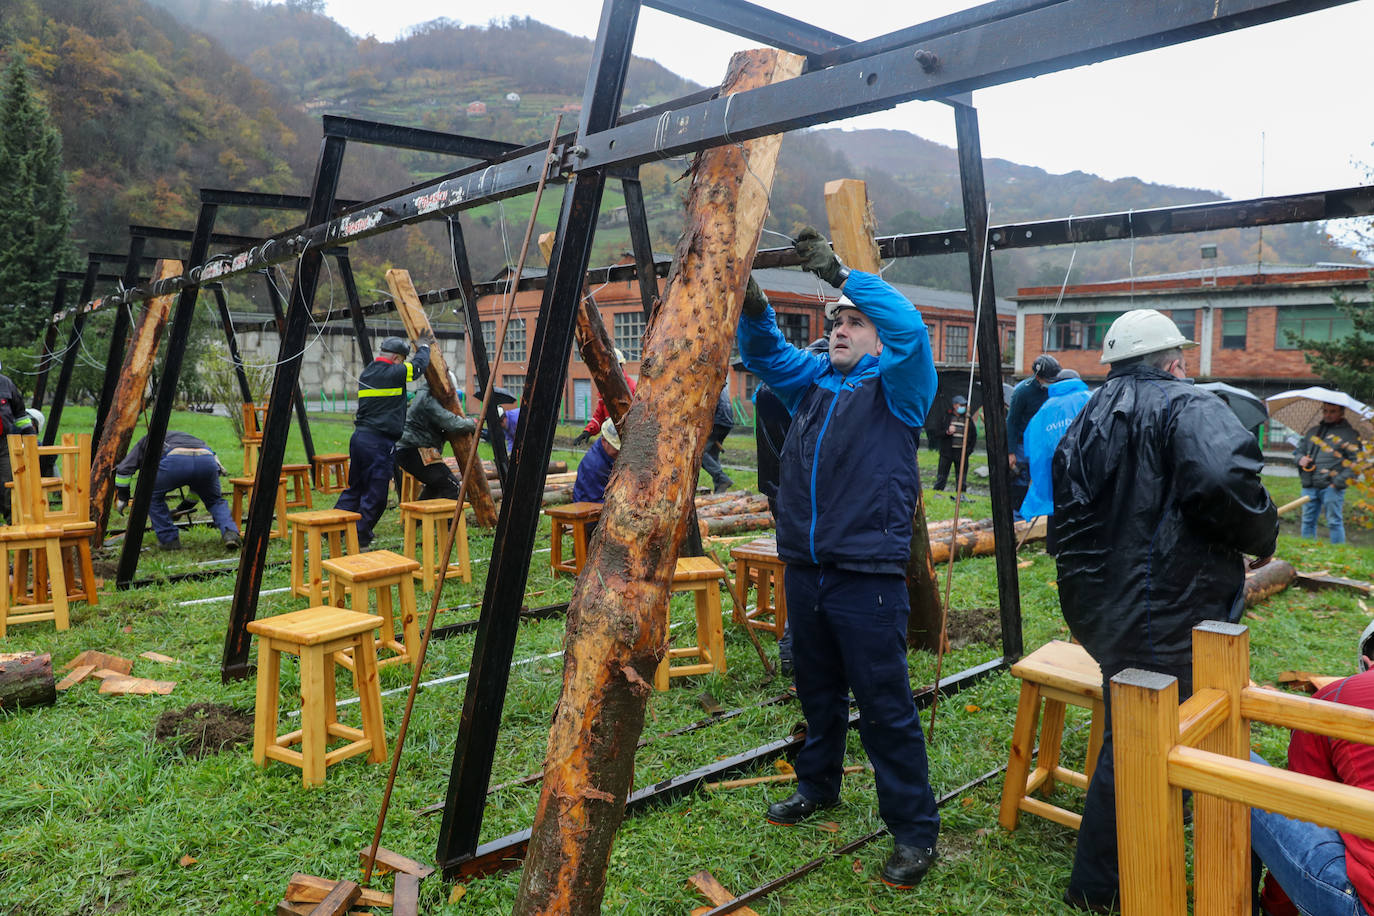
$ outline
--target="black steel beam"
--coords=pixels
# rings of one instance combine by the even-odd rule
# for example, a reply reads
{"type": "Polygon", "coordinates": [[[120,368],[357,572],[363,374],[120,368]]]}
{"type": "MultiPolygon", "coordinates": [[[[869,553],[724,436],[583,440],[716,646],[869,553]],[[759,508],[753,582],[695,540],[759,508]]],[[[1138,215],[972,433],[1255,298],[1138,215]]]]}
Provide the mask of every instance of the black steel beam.
{"type": "Polygon", "coordinates": [[[483,160],[497,159],[523,149],[522,145],[459,135],[419,128],[330,115],[323,115],[323,130],[325,135],[362,143],[483,160]]]}
{"type": "MultiPolygon", "coordinates": [[[[191,242],[194,232],[189,230],[131,224],[129,230],[131,236],[168,241],[191,242]]],[[[254,246],[262,243],[264,239],[260,237],[225,233],[212,233],[210,244],[216,245],[254,246]]]]}
{"type": "MultiPolygon", "coordinates": [[[[445,292],[457,293],[449,298],[462,301],[468,341],[472,358],[472,365],[478,392],[485,392],[488,384],[493,384],[490,374],[490,365],[484,337],[481,332],[481,320],[470,262],[459,217],[447,219],[454,268],[459,287],[445,292]]],[[[484,421],[488,431],[495,464],[504,492],[508,489],[509,461],[499,408],[494,398],[488,402],[488,408],[484,421]]]]}
{"type": "MultiPolygon", "coordinates": [[[[315,450],[302,391],[297,380],[292,390],[292,401],[307,460],[311,467],[311,474],[313,483],[315,450]]],[[[264,275],[269,300],[272,306],[279,338],[285,338],[286,323],[281,294],[270,272],[276,268],[270,268],[264,275]]]]}
{"type": "MultiPolygon", "coordinates": [[[[128,334],[131,322],[130,306],[124,305],[117,309],[111,330],[104,375],[91,441],[93,450],[99,446],[107,415],[111,408],[115,390],[122,372],[128,334]]],[[[139,267],[147,239],[140,235],[131,235],[122,283],[125,288],[137,285],[139,277],[139,267]]]]}
{"type": "Polygon", "coordinates": [[[1002,365],[991,252],[987,245],[988,212],[976,108],[954,105],[964,215],[968,237],[985,243],[969,245],[968,256],[972,288],[977,308],[976,337],[979,377],[983,393],[985,437],[989,468],[998,591],[1004,657],[1014,661],[1022,656],[1023,644],[1016,548],[1011,497],[1011,474],[1006,457],[1009,453],[1001,371],[1002,365]]]}
{"type": "MultiPolygon", "coordinates": [[[[542,486],[552,448],[574,336],[576,311],[580,300],[606,177],[600,169],[578,173],[566,187],[532,350],[510,474],[512,484],[504,492],[475,643],[437,847],[436,861],[447,863],[473,856],[477,850],[486,799],[532,551],[540,520],[542,486]]],[[[623,93],[639,11],[639,0],[604,0],[596,45],[584,95],[579,140],[614,123],[623,93]]]]}
{"type": "MultiPolygon", "coordinates": [[[[40,410],[46,391],[48,375],[53,359],[53,347],[56,341],[58,322],[51,317],[44,331],[37,368],[32,407],[40,410]]],[[[50,312],[54,317],[64,308],[68,278],[64,272],[60,272],[55,284],[53,300],[50,312]]]]}
{"type": "MultiPolygon", "coordinates": [[[[201,189],[200,196],[202,201],[220,206],[256,209],[287,210],[309,210],[311,198],[307,196],[222,189],[201,189]]],[[[359,206],[362,202],[350,200],[336,200],[331,205],[331,210],[341,210],[359,206]]],[[[320,221],[328,217],[328,213],[320,221]]],[[[306,225],[314,225],[308,221],[306,225]]]]}
{"type": "Polygon", "coordinates": [[[853,40],[805,22],[743,0],[644,0],[644,5],[683,18],[753,40],[760,41],[776,48],[810,57],[850,44],[853,40]]]}
{"type": "MultiPolygon", "coordinates": [[[[312,250],[301,253],[293,286],[264,428],[257,475],[249,508],[222,663],[222,679],[227,680],[249,676],[252,670],[248,660],[250,640],[246,624],[255,617],[275,504],[275,499],[290,422],[290,403],[298,380],[312,304],[322,264],[322,253],[312,250]]],[[[322,141],[306,217],[307,226],[324,222],[331,211],[340,176],[346,141],[328,136],[322,141]]]]}
{"type": "MultiPolygon", "coordinates": [[[[145,466],[141,468],[129,509],[115,587],[125,590],[134,580],[141,551],[148,511],[156,484],[157,470],[176,397],[180,372],[187,347],[199,289],[191,285],[180,291],[169,334],[161,376],[156,387],[155,405],[148,422],[145,466]]],[[[217,214],[217,207],[202,203],[190,249],[189,259],[191,264],[204,263],[217,214]]]]}
{"type": "Polygon", "coordinates": [[[205,287],[214,295],[226,339],[226,344],[240,389],[242,400],[246,403],[253,401],[253,395],[237,344],[237,340],[232,318],[222,284],[209,284],[205,287]]]}
{"type": "Polygon", "coordinates": [[[651,318],[658,295],[658,288],[652,248],[652,239],[642,185],[635,171],[635,175],[621,177],[633,254],[636,268],[636,277],[640,293],[642,310],[647,325],[651,318]]]}
{"type": "MultiPolygon", "coordinates": [[[[50,447],[56,440],[75,362],[81,347],[86,314],[79,311],[74,316],[54,393],[52,406],[44,428],[43,444],[50,447]]],[[[78,301],[83,302],[89,300],[93,292],[101,261],[96,256],[88,256],[87,268],[83,278],[78,301]]]]}
{"type": "MultiPolygon", "coordinates": [[[[345,253],[334,256],[339,269],[348,304],[348,312],[353,326],[355,340],[361,362],[364,367],[373,361],[370,338],[364,318],[363,309],[358,292],[349,257],[345,253]]],[[[328,320],[327,316],[321,323],[328,320]]]]}

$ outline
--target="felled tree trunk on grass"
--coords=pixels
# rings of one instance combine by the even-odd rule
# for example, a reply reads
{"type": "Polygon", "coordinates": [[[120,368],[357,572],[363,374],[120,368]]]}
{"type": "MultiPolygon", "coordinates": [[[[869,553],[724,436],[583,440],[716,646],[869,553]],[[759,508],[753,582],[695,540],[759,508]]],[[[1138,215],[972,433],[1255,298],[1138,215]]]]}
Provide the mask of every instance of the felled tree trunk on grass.
{"type": "MultiPolygon", "coordinates": [[[[569,606],[563,688],[550,733],[543,784],[513,914],[599,914],[610,852],[633,780],[634,753],[655,668],[666,652],[668,586],[690,516],[697,466],[706,443],[718,393],[724,381],[733,333],[764,218],[781,138],[776,135],[700,153],[687,206],[687,227],[676,252],[674,277],[650,329],[637,392],[622,433],[622,449],[609,482],[603,512],[569,606]]],[[[724,92],[736,92],[789,78],[801,72],[801,57],[769,50],[755,50],[732,57],[724,92]]]]}
{"type": "Polygon", "coordinates": [[[51,662],[51,655],[47,653],[21,652],[17,653],[0,653],[0,710],[9,711],[26,707],[53,705],[56,698],[55,683],[51,662]]]}
{"type": "Polygon", "coordinates": [[[1264,566],[1247,573],[1244,584],[1244,606],[1251,607],[1287,589],[1296,577],[1296,569],[1285,560],[1274,559],[1264,566]]]}
{"type": "MultiPolygon", "coordinates": [[[[415,340],[422,331],[432,331],[408,271],[400,269],[387,270],[386,279],[398,313],[410,337],[415,340]]],[[[473,472],[461,482],[466,500],[473,508],[477,524],[485,529],[496,526],[497,514],[494,499],[484,471],[475,467],[473,472]]],[[[460,416],[463,412],[456,391],[448,376],[447,366],[439,346],[431,347],[430,362],[426,371],[426,377],[431,395],[447,410],[460,416]]],[[[455,456],[461,463],[466,463],[477,436],[472,432],[458,432],[450,435],[449,440],[455,456]]],[[[501,431],[492,431],[493,436],[501,431]]]]}
{"type": "MultiPolygon", "coordinates": [[[[115,489],[114,475],[115,467],[127,452],[144,402],[144,394],[170,310],[177,293],[153,298],[139,317],[134,331],[132,344],[127,349],[118,382],[111,403],[112,415],[105,420],[100,441],[93,444],[90,485],[91,517],[97,526],[91,540],[96,548],[103,544],[115,489]]],[[[154,267],[153,281],[180,275],[183,269],[180,261],[159,260],[154,267]]],[[[156,474],[159,456],[149,456],[142,471],[156,474]]]]}

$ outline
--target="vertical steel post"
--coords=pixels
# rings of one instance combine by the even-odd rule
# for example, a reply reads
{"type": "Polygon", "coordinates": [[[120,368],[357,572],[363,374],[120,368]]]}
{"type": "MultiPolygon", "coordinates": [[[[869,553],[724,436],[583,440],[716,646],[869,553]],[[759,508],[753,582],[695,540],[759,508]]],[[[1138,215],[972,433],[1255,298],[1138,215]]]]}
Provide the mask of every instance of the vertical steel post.
{"type": "Polygon", "coordinates": [[[250,383],[245,371],[238,346],[232,318],[222,284],[217,283],[208,287],[215,297],[222,325],[225,332],[227,347],[236,375],[244,403],[251,402],[253,397],[250,383]]]}
{"type": "MultiPolygon", "coordinates": [[[[299,429],[307,459],[307,463],[311,465],[313,481],[315,450],[305,405],[299,382],[293,387],[293,404],[299,429]]],[[[279,337],[284,337],[286,324],[280,291],[272,281],[270,271],[264,275],[267,282],[268,294],[275,315],[279,337]]]]}
{"type": "Polygon", "coordinates": [[[1010,491],[1011,479],[1007,460],[1008,442],[1001,373],[1001,357],[991,256],[988,241],[988,215],[977,113],[974,107],[951,102],[955,114],[962,193],[973,294],[981,311],[976,340],[979,378],[983,393],[985,436],[990,480],[1003,654],[1009,663],[1024,654],[1018,573],[1010,491]]]}
{"type": "MultiPolygon", "coordinates": [[[[456,277],[462,297],[473,370],[479,391],[485,391],[487,385],[491,384],[489,358],[482,333],[475,286],[461,225],[456,216],[447,220],[456,277]]],[[[509,463],[501,419],[493,398],[485,420],[485,427],[489,430],[494,461],[504,493],[508,491],[509,463]]]]}
{"type": "Polygon", "coordinates": [[[36,409],[41,409],[46,389],[49,372],[53,359],[53,347],[55,343],[58,329],[55,317],[65,306],[67,278],[59,277],[56,283],[50,317],[43,339],[37,370],[32,406],[36,409]]]}
{"type": "Polygon", "coordinates": [[[622,177],[621,181],[626,207],[633,253],[636,264],[638,285],[646,325],[652,316],[654,305],[658,295],[658,289],[650,229],[642,186],[636,169],[634,177],[622,177]]]}
{"type": "MultiPolygon", "coordinates": [[[[123,366],[128,334],[131,322],[131,305],[126,303],[117,308],[110,338],[104,377],[91,441],[93,452],[99,444],[123,366]]],[[[126,290],[135,287],[138,282],[143,251],[147,240],[143,235],[132,235],[130,241],[129,250],[123,275],[122,285],[126,290]]]]}
{"type": "MultiPolygon", "coordinates": [[[[180,291],[168,339],[163,367],[156,389],[155,405],[148,423],[146,455],[129,508],[126,528],[116,578],[116,588],[129,588],[136,574],[148,513],[156,481],[157,471],[171,414],[178,392],[178,383],[199,291],[198,285],[190,285],[180,291]]],[[[205,262],[218,207],[202,203],[193,236],[188,261],[188,265],[199,266],[205,262]]]]}
{"type": "Polygon", "coordinates": [[[51,447],[56,440],[62,413],[76,358],[82,344],[81,340],[87,313],[80,310],[91,300],[99,272],[100,261],[92,256],[89,260],[79,295],[68,341],[54,394],[53,403],[44,431],[43,444],[51,447]]]}
{"type": "Polygon", "coordinates": [[[361,364],[365,367],[373,361],[370,339],[349,257],[344,253],[335,256],[347,297],[361,364]]]}
{"type": "MultiPolygon", "coordinates": [[[[579,304],[606,177],[603,170],[591,169],[574,174],[566,186],[526,382],[526,403],[517,428],[510,487],[505,489],[490,563],[438,843],[436,862],[450,875],[459,860],[471,857],[477,847],[529,566],[541,510],[542,487],[560,413],[579,304]]],[[[639,12],[639,0],[604,0],[593,63],[585,90],[579,140],[615,125],[639,12]]]]}
{"type": "MultiPolygon", "coordinates": [[[[285,443],[289,432],[291,399],[298,380],[312,304],[324,256],[317,247],[304,252],[298,261],[264,428],[257,475],[247,519],[222,662],[222,679],[227,680],[249,676],[253,670],[248,661],[250,638],[245,626],[255,617],[275,503],[275,492],[281,472],[285,443]]],[[[322,142],[304,226],[319,226],[328,220],[339,182],[346,142],[343,138],[325,137],[322,142]]]]}

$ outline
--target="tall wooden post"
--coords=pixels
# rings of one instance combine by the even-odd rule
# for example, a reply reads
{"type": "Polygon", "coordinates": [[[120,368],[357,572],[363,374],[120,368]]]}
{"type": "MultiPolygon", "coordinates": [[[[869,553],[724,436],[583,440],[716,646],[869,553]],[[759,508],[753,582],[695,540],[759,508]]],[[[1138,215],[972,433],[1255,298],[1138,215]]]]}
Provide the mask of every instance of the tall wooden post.
{"type": "MultiPolygon", "coordinates": [[[[415,340],[423,332],[433,333],[428,318],[421,304],[408,271],[401,269],[389,269],[386,275],[386,280],[398,313],[410,337],[415,340]]],[[[426,377],[431,393],[446,410],[459,415],[463,413],[456,391],[448,376],[446,361],[437,345],[432,347],[426,377]]],[[[479,525],[488,528],[494,527],[497,520],[497,512],[489,484],[484,474],[478,466],[469,479],[461,481],[466,500],[472,505],[479,525]]],[[[459,432],[451,435],[449,440],[455,456],[465,462],[474,444],[475,432],[459,432]]],[[[498,430],[491,430],[493,438],[502,432],[498,430]]]]}
{"type": "MultiPolygon", "coordinates": [[[[876,275],[880,274],[881,260],[875,239],[877,225],[872,206],[867,196],[865,182],[853,178],[826,182],[824,193],[832,243],[838,256],[850,267],[876,275]]],[[[910,614],[908,624],[908,644],[914,648],[938,651],[943,632],[942,606],[930,550],[930,543],[922,493],[918,476],[918,495],[915,509],[907,573],[910,614]]]]}
{"type": "MultiPolygon", "coordinates": [[[[772,136],[708,151],[698,156],[688,207],[688,219],[665,300],[649,330],[639,388],[622,432],[622,448],[607,489],[605,506],[569,608],[563,690],[550,733],[543,784],[514,914],[599,914],[610,851],[632,781],[634,752],[655,667],[666,651],[668,590],[695,490],[695,470],[708,438],[717,393],[724,383],[732,338],[764,219],[781,137],[772,136]]],[[[800,72],[803,58],[770,50],[739,53],[733,57],[723,92],[731,93],[787,79],[800,72]]]]}
{"type": "MultiPolygon", "coordinates": [[[[1239,876],[1248,876],[1251,856],[1249,808],[1245,805],[1207,793],[1194,793],[1194,910],[1197,916],[1248,916],[1251,912],[1251,881],[1235,879],[1239,876]]],[[[1249,681],[1249,650],[1248,629],[1242,625],[1208,620],[1193,629],[1194,691],[1212,688],[1224,691],[1230,698],[1227,720],[1209,733],[1197,748],[1242,760],[1249,759],[1249,721],[1241,716],[1241,696],[1249,681]]]]}
{"type": "MultiPolygon", "coordinates": [[[[127,451],[144,402],[144,393],[176,293],[152,298],[138,319],[132,345],[124,354],[116,385],[111,394],[111,415],[104,425],[92,459],[90,487],[92,519],[97,525],[92,539],[95,546],[103,544],[113,497],[115,467],[127,451]]],[[[154,269],[153,282],[183,274],[181,261],[159,260],[154,269]]],[[[158,456],[152,455],[141,473],[156,474],[158,456]]]]}

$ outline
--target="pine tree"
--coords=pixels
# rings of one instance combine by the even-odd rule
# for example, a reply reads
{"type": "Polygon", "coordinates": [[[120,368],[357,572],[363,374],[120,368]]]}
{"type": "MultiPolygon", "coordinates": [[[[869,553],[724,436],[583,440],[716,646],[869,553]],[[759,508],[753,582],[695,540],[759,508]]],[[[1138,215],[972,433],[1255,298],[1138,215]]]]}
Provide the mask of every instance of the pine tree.
{"type": "MultiPolygon", "coordinates": [[[[1305,358],[1316,374],[1327,380],[1334,387],[1365,403],[1374,403],[1374,306],[1368,302],[1356,303],[1337,294],[1333,298],[1333,303],[1353,323],[1352,333],[1338,340],[1331,341],[1306,339],[1297,339],[1296,344],[1305,351],[1305,358]]],[[[1371,284],[1371,296],[1374,296],[1374,284],[1371,284]]]]}
{"type": "Polygon", "coordinates": [[[42,99],[35,94],[22,52],[13,47],[0,89],[0,304],[0,339],[10,346],[26,345],[35,339],[49,312],[56,271],[68,265],[71,257],[70,233],[73,208],[68,191],[67,177],[62,168],[62,142],[42,99]]]}

